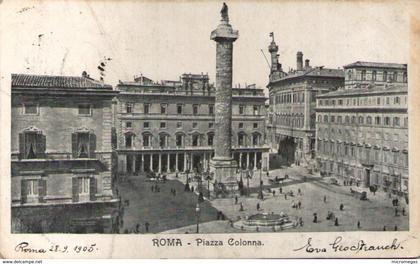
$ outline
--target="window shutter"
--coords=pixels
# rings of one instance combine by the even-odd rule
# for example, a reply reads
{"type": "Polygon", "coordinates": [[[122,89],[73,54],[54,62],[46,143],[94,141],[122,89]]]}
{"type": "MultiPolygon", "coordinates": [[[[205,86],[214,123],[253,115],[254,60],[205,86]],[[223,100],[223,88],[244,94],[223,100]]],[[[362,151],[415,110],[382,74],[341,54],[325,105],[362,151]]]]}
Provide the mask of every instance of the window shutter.
{"type": "Polygon", "coordinates": [[[39,197],[39,202],[45,202],[44,198],[45,198],[47,191],[47,184],[46,186],[47,182],[45,179],[41,179],[38,181],[39,197]]]}
{"type": "Polygon", "coordinates": [[[23,133],[19,133],[19,153],[18,157],[19,159],[23,159],[25,156],[25,134],[23,133]]]}
{"type": "Polygon", "coordinates": [[[25,180],[21,180],[21,203],[26,203],[27,201],[27,196],[28,182],[25,180]]]}
{"type": "Polygon", "coordinates": [[[77,156],[78,151],[77,142],[77,135],[76,133],[72,133],[71,135],[72,147],[72,154],[73,158],[77,158],[78,154],[77,156]]]}
{"type": "Polygon", "coordinates": [[[91,201],[92,201],[96,200],[96,196],[95,195],[97,192],[97,181],[95,177],[91,177],[90,180],[90,195],[91,201]]]}
{"type": "Polygon", "coordinates": [[[72,198],[73,202],[78,202],[79,200],[79,179],[77,177],[73,177],[72,180],[72,198]]]}
{"type": "Polygon", "coordinates": [[[89,133],[89,148],[90,156],[88,157],[93,158],[95,157],[96,143],[96,135],[92,133],[89,133]]]}
{"type": "Polygon", "coordinates": [[[42,134],[37,134],[36,149],[36,154],[37,158],[45,158],[46,144],[46,136],[42,134]]]}

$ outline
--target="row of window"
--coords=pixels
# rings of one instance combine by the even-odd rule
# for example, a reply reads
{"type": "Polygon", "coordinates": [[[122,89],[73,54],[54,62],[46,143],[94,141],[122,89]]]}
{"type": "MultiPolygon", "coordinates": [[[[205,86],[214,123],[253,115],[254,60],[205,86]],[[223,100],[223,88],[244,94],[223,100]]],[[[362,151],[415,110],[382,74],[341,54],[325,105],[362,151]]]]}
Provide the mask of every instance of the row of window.
{"type": "MultiPolygon", "coordinates": [[[[126,105],[126,113],[133,113],[135,104],[136,103],[128,102],[124,105],[126,105]]],[[[180,115],[184,114],[184,108],[185,108],[184,104],[177,104],[176,107],[176,115],[180,115]]],[[[168,114],[168,104],[164,103],[160,103],[160,114],[168,114]]],[[[146,114],[150,114],[151,112],[151,105],[150,103],[147,103],[143,104],[143,113],[146,114]]],[[[193,115],[199,115],[200,105],[201,104],[193,104],[192,107],[192,111],[193,115]]],[[[253,105],[253,115],[259,115],[260,113],[260,106],[258,105],[253,105]]],[[[241,115],[245,115],[246,111],[246,105],[239,105],[239,114],[241,115]]],[[[208,105],[208,115],[214,115],[214,106],[215,105],[212,104],[208,105]]]]}
{"type": "MultiPolygon", "coordinates": [[[[27,115],[39,115],[40,112],[38,104],[30,103],[24,103],[23,105],[23,109],[22,114],[27,115]]],[[[91,116],[92,114],[92,106],[89,104],[79,104],[78,107],[78,115],[81,116],[91,116]]]]}
{"type": "MultiPolygon", "coordinates": [[[[333,135],[337,134],[339,135],[343,135],[339,138],[343,139],[346,138],[348,139],[357,137],[361,139],[372,139],[381,140],[383,139],[389,141],[400,141],[400,135],[397,133],[394,134],[385,132],[364,131],[360,131],[344,129],[324,128],[319,128],[317,132],[317,136],[326,138],[324,137],[330,138],[328,135],[329,133],[333,135]]],[[[407,142],[408,138],[408,134],[405,134],[405,138],[401,140],[401,142],[407,142]]]]}
{"type": "MultiPolygon", "coordinates": [[[[42,202],[47,193],[47,185],[45,179],[21,179],[21,199],[22,203],[34,203],[42,202]]],[[[83,196],[90,200],[90,195],[94,193],[95,186],[92,185],[97,184],[92,177],[86,176],[72,178],[73,190],[73,200],[78,202],[82,195],[83,196]]]]}
{"type": "MultiPolygon", "coordinates": [[[[374,81],[380,81],[385,82],[390,81],[397,82],[398,80],[398,72],[395,71],[391,73],[392,72],[383,71],[382,73],[382,77],[380,80],[378,77],[379,73],[375,70],[373,70],[370,74],[369,78],[367,78],[367,74],[366,70],[362,70],[360,76],[360,80],[363,81],[369,80],[374,81]]],[[[347,73],[347,76],[348,80],[353,80],[353,73],[350,69],[347,73]]],[[[406,83],[407,81],[407,72],[403,72],[403,82],[406,83]]],[[[354,78],[355,80],[358,78],[354,78]]]]}
{"type": "MultiPolygon", "coordinates": [[[[19,155],[21,159],[34,159],[45,158],[46,144],[46,136],[42,134],[42,131],[25,131],[19,134],[19,155]]],[[[90,158],[94,157],[94,153],[96,145],[96,137],[93,133],[87,132],[78,132],[71,134],[72,146],[72,153],[74,158],[90,158]]]]}
{"type": "MultiPolygon", "coordinates": [[[[191,146],[202,146],[204,143],[204,135],[202,134],[196,133],[190,136],[191,146]]],[[[170,135],[165,133],[160,133],[157,138],[159,142],[159,147],[164,148],[169,146],[169,141],[170,135]]],[[[186,135],[182,133],[175,134],[175,147],[184,147],[186,144],[186,135]]],[[[134,147],[134,142],[136,135],[128,131],[125,135],[125,147],[130,148],[134,147]]],[[[150,133],[142,133],[142,143],[143,147],[151,147],[152,145],[153,135],[150,133]]],[[[243,146],[247,145],[247,134],[243,132],[239,132],[237,139],[237,146],[243,146]]],[[[253,132],[251,139],[252,145],[260,145],[261,136],[258,132],[253,132]]],[[[207,146],[213,146],[214,138],[214,133],[207,133],[207,146]]]]}
{"type": "MultiPolygon", "coordinates": [[[[342,107],[345,102],[345,105],[349,106],[349,105],[353,106],[366,105],[390,105],[391,103],[391,98],[392,100],[394,105],[399,105],[403,102],[399,96],[389,97],[382,97],[378,96],[376,97],[369,97],[346,99],[347,100],[341,99],[319,99],[318,102],[319,106],[333,106],[337,105],[342,107]]],[[[406,105],[407,101],[406,95],[404,98],[406,105]]]]}
{"type": "Polygon", "coordinates": [[[328,155],[333,156],[339,156],[344,158],[348,157],[352,157],[367,161],[378,162],[391,163],[395,165],[400,165],[408,167],[408,153],[406,152],[384,150],[358,146],[350,146],[346,144],[337,144],[333,142],[328,142],[318,141],[317,149],[319,153],[328,155]]]}
{"type": "MultiPolygon", "coordinates": [[[[151,127],[151,123],[149,122],[143,122],[143,128],[146,129],[150,129],[151,127]]],[[[126,123],[125,121],[125,127],[128,128],[133,128],[133,125],[131,121],[127,121],[126,123]]],[[[178,121],[176,125],[177,128],[183,128],[183,122],[179,121],[178,121]]],[[[160,128],[165,128],[167,127],[167,123],[165,122],[160,122],[160,128]]],[[[238,122],[238,128],[240,129],[244,128],[244,123],[240,122],[239,124],[238,122]]],[[[208,124],[208,128],[210,128],[210,129],[214,127],[214,123],[213,122],[209,122],[208,124]]],[[[197,122],[193,122],[192,124],[192,128],[198,128],[198,124],[197,122]]],[[[258,128],[258,123],[253,123],[253,129],[258,128]]]]}
{"type": "Polygon", "coordinates": [[[336,116],[332,115],[330,116],[326,115],[322,116],[323,115],[318,115],[318,123],[324,123],[349,124],[355,124],[364,125],[362,124],[370,125],[374,124],[375,125],[391,126],[398,127],[408,127],[408,117],[404,117],[402,125],[401,122],[401,117],[394,117],[392,118],[388,116],[383,117],[379,116],[367,116],[366,118],[363,116],[344,116],[344,123],[343,120],[343,116],[336,116]]]}
{"type": "Polygon", "coordinates": [[[278,124],[284,126],[289,126],[298,128],[302,128],[304,125],[304,115],[302,114],[298,114],[300,115],[284,115],[276,116],[276,124],[278,124]]]}

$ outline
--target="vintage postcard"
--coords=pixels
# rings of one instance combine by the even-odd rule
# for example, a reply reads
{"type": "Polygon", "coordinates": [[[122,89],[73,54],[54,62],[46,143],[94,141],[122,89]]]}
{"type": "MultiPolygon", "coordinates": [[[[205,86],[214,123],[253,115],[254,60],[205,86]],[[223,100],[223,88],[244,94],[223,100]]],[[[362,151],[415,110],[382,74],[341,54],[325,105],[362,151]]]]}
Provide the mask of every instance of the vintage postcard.
{"type": "Polygon", "coordinates": [[[419,227],[418,164],[419,103],[420,5],[417,1],[134,1],[0,1],[0,45],[1,101],[0,256],[6,258],[364,258],[414,258],[420,255],[419,227]]]}

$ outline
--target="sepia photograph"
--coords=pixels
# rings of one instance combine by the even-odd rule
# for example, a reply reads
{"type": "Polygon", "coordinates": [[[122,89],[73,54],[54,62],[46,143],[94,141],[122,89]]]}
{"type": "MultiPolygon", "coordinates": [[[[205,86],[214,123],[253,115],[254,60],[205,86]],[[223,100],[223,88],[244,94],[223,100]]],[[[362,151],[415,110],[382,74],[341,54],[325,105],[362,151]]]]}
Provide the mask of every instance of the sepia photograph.
{"type": "Polygon", "coordinates": [[[419,225],[413,202],[418,206],[413,169],[412,125],[416,122],[410,69],[414,63],[411,46],[419,41],[412,36],[414,19],[419,32],[420,22],[410,11],[415,2],[373,1],[369,2],[347,1],[264,1],[260,3],[251,1],[120,1],[2,1],[1,55],[2,125],[9,128],[0,135],[9,138],[2,143],[2,201],[1,234],[14,239],[7,249],[0,246],[0,252],[6,256],[63,256],[78,255],[114,258],[97,254],[104,250],[96,240],[110,241],[123,247],[133,241],[144,246],[142,252],[127,249],[127,257],[171,257],[175,246],[194,251],[181,257],[232,257],[233,252],[214,254],[216,248],[238,251],[235,257],[298,257],[300,253],[316,257],[338,253],[354,258],[355,251],[387,256],[418,256],[419,240],[412,235],[419,225]],[[272,253],[275,243],[287,244],[288,253],[272,253]],[[35,243],[38,234],[58,239],[35,243]],[[66,235],[75,235],[65,244],[66,235]],[[162,255],[150,255],[162,249],[162,255]]]}

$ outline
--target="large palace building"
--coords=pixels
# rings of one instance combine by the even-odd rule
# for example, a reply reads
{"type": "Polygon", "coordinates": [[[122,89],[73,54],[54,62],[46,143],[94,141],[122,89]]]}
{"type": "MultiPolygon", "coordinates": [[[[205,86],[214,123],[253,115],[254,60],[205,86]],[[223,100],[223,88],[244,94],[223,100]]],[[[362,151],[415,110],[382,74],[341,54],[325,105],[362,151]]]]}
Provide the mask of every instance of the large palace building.
{"type": "Polygon", "coordinates": [[[269,51],[271,55],[271,70],[268,87],[270,103],[268,115],[268,119],[267,134],[272,144],[271,148],[279,154],[283,163],[288,164],[306,165],[310,163],[314,157],[315,141],[315,115],[316,95],[332,91],[336,89],[344,84],[344,74],[343,70],[337,69],[330,69],[322,67],[311,67],[308,59],[305,60],[305,65],[303,65],[303,56],[302,52],[297,52],[297,62],[296,69],[285,72],[282,70],[282,66],[278,61],[278,47],[274,41],[274,37],[269,47],[269,51]]]}
{"type": "MultiPolygon", "coordinates": [[[[120,174],[137,174],[152,171],[156,173],[185,172],[200,169],[208,172],[213,152],[215,122],[214,118],[215,88],[209,81],[208,74],[183,74],[178,81],[162,81],[157,83],[143,76],[136,77],[132,82],[121,82],[116,86],[119,91],[118,102],[114,107],[117,137],[118,170],[120,174]]],[[[257,168],[260,163],[265,170],[268,165],[267,153],[268,147],[265,142],[265,97],[262,89],[256,88],[254,84],[233,88],[232,133],[233,156],[241,168],[257,168]]]]}
{"type": "Polygon", "coordinates": [[[81,77],[12,74],[11,143],[11,174],[12,232],[38,233],[55,232],[89,233],[93,232],[106,233],[117,232],[118,216],[117,205],[118,201],[113,195],[111,177],[111,152],[112,99],[117,93],[110,86],[94,80],[84,73],[81,77]]]}
{"type": "Polygon", "coordinates": [[[408,124],[407,101],[407,65],[390,63],[356,62],[344,67],[346,76],[344,87],[336,91],[317,96],[317,158],[322,175],[329,175],[355,183],[359,183],[365,187],[376,186],[384,190],[406,195],[408,191],[408,124]]]}

